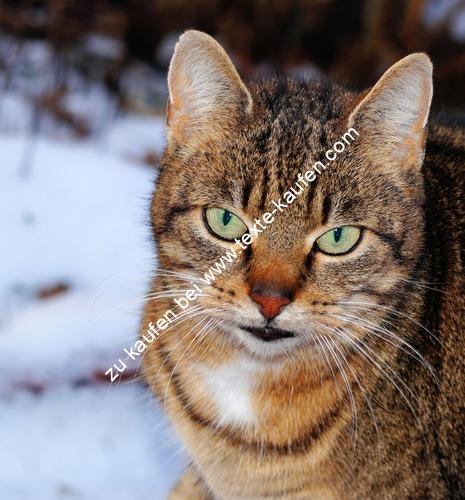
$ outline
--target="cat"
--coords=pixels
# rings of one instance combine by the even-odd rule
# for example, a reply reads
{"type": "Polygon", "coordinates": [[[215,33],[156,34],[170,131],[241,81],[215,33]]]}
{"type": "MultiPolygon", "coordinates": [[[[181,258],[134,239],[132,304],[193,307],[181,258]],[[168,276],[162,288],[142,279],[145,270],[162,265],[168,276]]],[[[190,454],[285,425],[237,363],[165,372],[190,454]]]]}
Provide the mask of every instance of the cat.
{"type": "Polygon", "coordinates": [[[465,432],[464,231],[465,129],[459,124],[429,117],[432,94],[432,64],[425,53],[410,54],[392,66],[370,90],[358,94],[326,81],[305,82],[282,78],[244,84],[223,48],[210,35],[188,30],[178,40],[168,73],[167,142],[150,211],[159,264],[141,325],[142,334],[189,289],[230,249],[240,250],[237,241],[295,182],[299,174],[321,159],[350,127],[359,135],[264,231],[231,262],[148,348],[142,363],[146,383],[159,398],[192,460],[170,495],[170,499],[195,499],[465,498],[465,432]]]}

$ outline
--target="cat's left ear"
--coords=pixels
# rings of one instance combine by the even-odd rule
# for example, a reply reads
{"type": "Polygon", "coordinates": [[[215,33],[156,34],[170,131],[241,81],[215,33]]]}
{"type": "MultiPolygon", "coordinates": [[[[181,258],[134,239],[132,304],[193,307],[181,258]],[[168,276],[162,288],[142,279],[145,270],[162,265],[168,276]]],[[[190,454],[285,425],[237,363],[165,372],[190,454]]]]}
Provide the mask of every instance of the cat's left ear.
{"type": "Polygon", "coordinates": [[[375,85],[357,106],[350,116],[349,125],[358,131],[362,140],[365,138],[373,155],[386,155],[394,160],[406,161],[417,166],[421,166],[426,135],[426,127],[433,93],[432,78],[432,64],[428,56],[422,53],[416,53],[405,57],[388,69],[375,85]]]}

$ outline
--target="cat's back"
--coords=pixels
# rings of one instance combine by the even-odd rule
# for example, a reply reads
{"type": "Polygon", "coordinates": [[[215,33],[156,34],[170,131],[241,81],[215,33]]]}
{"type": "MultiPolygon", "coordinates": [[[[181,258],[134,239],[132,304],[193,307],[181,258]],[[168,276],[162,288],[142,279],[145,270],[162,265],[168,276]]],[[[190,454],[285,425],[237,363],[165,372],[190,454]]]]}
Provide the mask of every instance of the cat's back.
{"type": "Polygon", "coordinates": [[[426,201],[425,214],[426,257],[431,259],[429,286],[441,292],[430,291],[425,314],[431,316],[430,327],[439,338],[431,354],[434,358],[439,384],[432,389],[436,449],[447,477],[448,489],[458,495],[465,491],[465,402],[463,398],[465,387],[465,291],[465,120],[438,117],[439,119],[431,121],[423,170],[425,178],[426,201]]]}
{"type": "Polygon", "coordinates": [[[452,118],[440,115],[431,120],[429,124],[429,130],[425,154],[424,171],[428,187],[434,187],[443,198],[449,202],[447,205],[463,210],[464,203],[465,169],[465,117],[452,118]]]}
{"type": "MultiPolygon", "coordinates": [[[[459,280],[463,285],[465,270],[465,133],[465,118],[449,118],[440,116],[430,121],[423,168],[426,198],[425,209],[425,235],[430,244],[430,250],[444,271],[453,269],[457,274],[454,281],[459,280]]],[[[440,269],[434,269],[435,278],[440,280],[447,278],[438,275],[440,269]]]]}
{"type": "Polygon", "coordinates": [[[465,283],[465,118],[449,118],[440,116],[430,121],[423,170],[425,181],[426,202],[425,207],[425,234],[430,252],[433,256],[433,278],[437,281],[445,282],[448,287],[455,285],[460,287],[463,294],[465,283]]]}

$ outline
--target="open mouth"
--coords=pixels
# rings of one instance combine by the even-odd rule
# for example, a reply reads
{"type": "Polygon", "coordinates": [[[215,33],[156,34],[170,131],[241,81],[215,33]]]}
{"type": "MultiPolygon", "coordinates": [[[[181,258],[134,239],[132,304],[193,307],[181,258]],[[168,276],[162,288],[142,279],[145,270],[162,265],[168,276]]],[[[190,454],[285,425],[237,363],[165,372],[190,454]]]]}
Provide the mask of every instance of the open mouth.
{"type": "Polygon", "coordinates": [[[265,327],[261,328],[249,327],[242,326],[241,328],[246,331],[247,331],[256,337],[266,342],[272,341],[284,338],[294,337],[294,334],[292,332],[271,327],[265,327]]]}

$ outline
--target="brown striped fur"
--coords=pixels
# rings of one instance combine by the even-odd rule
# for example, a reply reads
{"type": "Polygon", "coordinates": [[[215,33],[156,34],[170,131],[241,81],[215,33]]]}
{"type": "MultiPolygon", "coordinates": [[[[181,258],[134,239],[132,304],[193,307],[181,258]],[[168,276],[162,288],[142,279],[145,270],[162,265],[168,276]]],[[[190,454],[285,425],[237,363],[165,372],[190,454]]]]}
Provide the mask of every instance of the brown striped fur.
{"type": "MultiPolygon", "coordinates": [[[[204,308],[177,321],[154,341],[144,356],[144,372],[148,384],[160,399],[193,461],[171,495],[171,499],[196,499],[463,498],[465,494],[465,445],[464,220],[465,128],[430,118],[425,157],[426,122],[430,96],[430,65],[425,55],[410,56],[391,68],[371,92],[354,93],[327,82],[304,83],[292,79],[243,84],[223,50],[207,35],[188,31],[178,45],[170,71],[170,105],[168,111],[168,139],[151,211],[160,269],[150,291],[178,293],[192,287],[189,277],[198,278],[224,254],[230,244],[216,239],[204,228],[201,212],[204,205],[228,207],[247,222],[259,216],[295,182],[297,174],[312,165],[353,124],[361,135],[265,232],[192,304],[204,308]],[[292,302],[275,320],[280,328],[295,331],[298,341],[283,339],[269,348],[238,334],[240,324],[257,326],[261,318],[249,296],[251,283],[258,278],[296,289],[292,302]],[[349,255],[331,258],[315,251],[314,239],[324,231],[343,223],[366,227],[361,244],[349,255]],[[249,405],[243,420],[225,419],[219,401],[244,383],[249,405]],[[209,381],[224,372],[224,383],[217,394],[209,381]],[[360,348],[338,335],[337,331],[346,331],[360,348]],[[402,113],[416,113],[410,121],[402,122],[402,113]],[[374,306],[343,304],[353,300],[374,306]],[[416,78],[416,88],[406,80],[416,78]]],[[[141,333],[173,306],[169,293],[147,303],[141,333]]]]}

